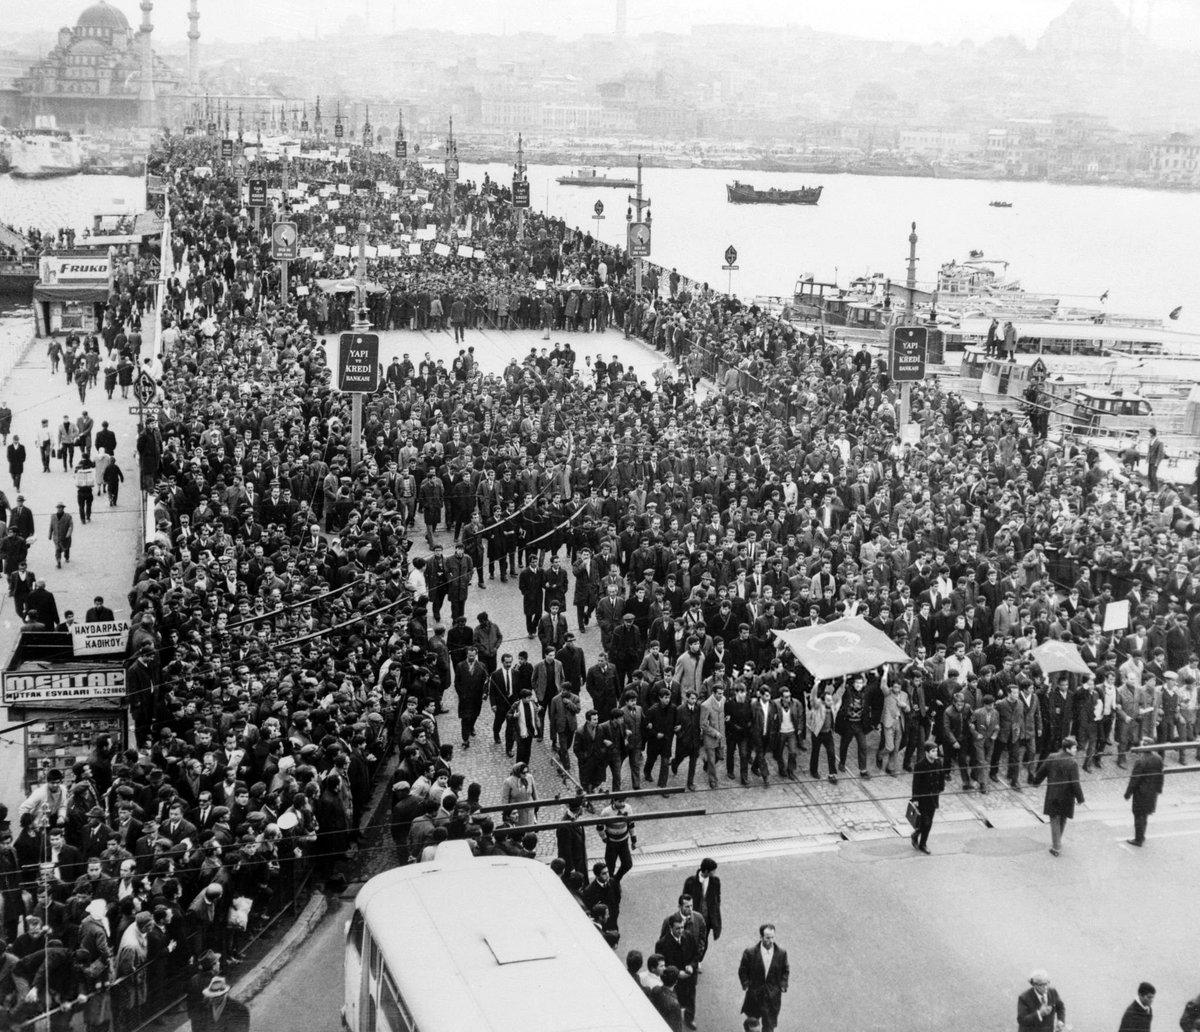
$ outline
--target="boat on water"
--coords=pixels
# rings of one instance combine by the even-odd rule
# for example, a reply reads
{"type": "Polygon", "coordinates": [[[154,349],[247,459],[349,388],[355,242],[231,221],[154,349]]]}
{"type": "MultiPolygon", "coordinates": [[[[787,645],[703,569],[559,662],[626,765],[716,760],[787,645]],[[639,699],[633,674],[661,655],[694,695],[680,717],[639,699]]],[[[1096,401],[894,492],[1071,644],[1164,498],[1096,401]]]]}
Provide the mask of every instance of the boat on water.
{"type": "Polygon", "coordinates": [[[582,168],[569,175],[557,177],[556,182],[562,185],[604,187],[611,188],[633,188],[637,185],[634,179],[623,177],[611,177],[606,174],[601,174],[596,168],[582,168]]]}
{"type": "Polygon", "coordinates": [[[49,128],[36,128],[16,131],[12,134],[11,149],[11,175],[15,178],[40,179],[74,175],[80,173],[83,167],[83,149],[69,131],[49,128]]]}
{"type": "Polygon", "coordinates": [[[1012,208],[1014,204],[1010,201],[994,200],[988,203],[990,207],[999,208],[1012,208]]]}
{"type": "Polygon", "coordinates": [[[727,199],[729,203],[748,204],[791,204],[814,205],[818,203],[824,186],[811,188],[803,187],[799,189],[785,190],[774,188],[759,190],[750,185],[736,181],[727,185],[727,199]]]}

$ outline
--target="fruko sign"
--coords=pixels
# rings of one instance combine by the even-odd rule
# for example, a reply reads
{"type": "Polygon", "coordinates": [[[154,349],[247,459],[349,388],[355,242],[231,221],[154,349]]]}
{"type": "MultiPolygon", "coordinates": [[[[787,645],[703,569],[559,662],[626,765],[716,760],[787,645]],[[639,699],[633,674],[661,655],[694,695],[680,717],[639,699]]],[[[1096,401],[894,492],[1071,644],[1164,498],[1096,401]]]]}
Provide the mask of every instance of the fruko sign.
{"type": "Polygon", "coordinates": [[[70,701],[119,698],[125,694],[125,671],[121,666],[103,668],[66,670],[58,672],[5,672],[0,681],[0,701],[7,706],[47,705],[70,701]]]}
{"type": "Polygon", "coordinates": [[[76,657],[88,654],[119,653],[125,650],[130,628],[129,620],[106,622],[80,623],[71,625],[71,631],[73,652],[76,657]]]}
{"type": "Polygon", "coordinates": [[[93,257],[73,257],[47,256],[42,259],[42,279],[46,284],[67,281],[108,281],[111,270],[110,258],[105,255],[93,257]]]}

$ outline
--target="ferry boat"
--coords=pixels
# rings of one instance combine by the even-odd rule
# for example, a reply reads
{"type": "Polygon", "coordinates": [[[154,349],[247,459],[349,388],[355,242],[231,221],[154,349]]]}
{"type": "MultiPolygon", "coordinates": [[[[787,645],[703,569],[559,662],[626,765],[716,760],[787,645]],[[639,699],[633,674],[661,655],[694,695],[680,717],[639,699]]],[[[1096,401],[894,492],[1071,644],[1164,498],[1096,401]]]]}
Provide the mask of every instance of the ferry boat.
{"type": "Polygon", "coordinates": [[[11,147],[11,173],[14,178],[39,179],[74,175],[82,171],[83,153],[79,142],[66,130],[39,128],[14,132],[11,147]]]}
{"type": "Polygon", "coordinates": [[[605,174],[601,174],[594,168],[582,168],[569,175],[557,177],[556,182],[562,185],[604,187],[611,188],[635,188],[637,184],[634,179],[619,177],[611,177],[605,174]]]}
{"type": "Polygon", "coordinates": [[[757,190],[752,185],[735,182],[727,185],[727,199],[729,203],[750,204],[791,204],[814,205],[818,203],[824,186],[812,188],[804,187],[792,190],[782,190],[775,188],[764,190],[757,190]]]}
{"type": "Polygon", "coordinates": [[[1012,208],[1014,204],[1010,201],[994,200],[988,203],[990,207],[999,208],[1012,208]]]}
{"type": "Polygon", "coordinates": [[[32,290],[39,277],[38,258],[31,252],[29,242],[26,238],[7,226],[0,225],[0,297],[19,296],[26,298],[32,297],[32,290]]]}

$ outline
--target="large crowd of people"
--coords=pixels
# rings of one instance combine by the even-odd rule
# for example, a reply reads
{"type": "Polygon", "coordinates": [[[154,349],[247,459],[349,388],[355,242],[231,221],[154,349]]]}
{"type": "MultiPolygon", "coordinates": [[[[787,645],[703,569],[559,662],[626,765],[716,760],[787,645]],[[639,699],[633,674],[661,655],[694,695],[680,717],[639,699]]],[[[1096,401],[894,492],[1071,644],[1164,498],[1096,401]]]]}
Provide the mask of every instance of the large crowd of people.
{"type": "MultiPolygon", "coordinates": [[[[302,864],[334,887],[391,751],[398,754],[389,821],[399,863],[421,861],[445,838],[471,838],[478,852],[536,853],[536,816],[526,807],[483,816],[479,805],[536,799],[529,764],[536,739],[586,788],[768,783],[774,778],[898,775],[927,751],[972,790],[1028,784],[1035,763],[1075,735],[1089,768],[1149,737],[1164,743],[1194,738],[1200,664],[1191,515],[1178,488],[1109,472],[1092,451],[1039,437],[1017,413],[972,410],[933,382],[912,392],[920,442],[900,443],[896,390],[875,358],[651,266],[639,295],[628,257],[551,217],[528,211],[520,238],[505,185],[454,183],[416,165],[287,163],[306,246],[283,298],[278,270],[228,174],[193,175],[210,157],[196,141],[170,139],[149,164],[167,182],[175,272],[165,278],[159,411],[137,436],[141,486],[153,497],[155,530],[134,573],[127,692],[136,748],[102,738],[68,771],[52,771],[21,808],[16,834],[0,832],[0,1002],[13,1022],[88,993],[88,1027],[125,1026],[182,991],[197,1006],[263,913],[293,891],[302,864]],[[354,234],[364,222],[372,259],[366,319],[378,328],[454,331],[457,357],[397,356],[364,406],[361,459],[353,461],[349,400],[331,389],[322,336],[354,324],[354,234]],[[859,614],[902,646],[910,662],[836,683],[815,683],[771,633],[859,614]],[[491,376],[475,360],[471,330],[543,327],[551,343],[491,376]],[[477,600],[497,573],[521,594],[528,642],[504,643],[477,600]],[[514,758],[504,784],[468,783],[461,761],[488,709],[492,749],[514,758]],[[553,339],[611,326],[661,352],[648,379],[603,355],[604,337],[553,339]],[[1047,639],[1076,643],[1092,674],[1044,677],[1030,652],[1047,639]],[[1105,631],[1106,611],[1127,601],[1129,628],[1105,631]],[[453,697],[455,725],[436,720],[453,697]]],[[[632,848],[614,812],[599,873],[557,841],[572,886],[604,927],[609,875],[619,884],[632,848]]],[[[128,332],[143,303],[129,282],[93,345],[115,369],[114,343],[140,366],[128,332]]]]}

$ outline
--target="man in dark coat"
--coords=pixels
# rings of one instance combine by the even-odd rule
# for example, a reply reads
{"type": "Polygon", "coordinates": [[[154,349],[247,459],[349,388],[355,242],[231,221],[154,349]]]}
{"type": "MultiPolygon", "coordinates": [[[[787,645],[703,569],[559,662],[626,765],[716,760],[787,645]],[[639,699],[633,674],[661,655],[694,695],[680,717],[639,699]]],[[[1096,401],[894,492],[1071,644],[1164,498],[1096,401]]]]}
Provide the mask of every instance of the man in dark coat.
{"type": "MultiPolygon", "coordinates": [[[[250,1015],[246,1005],[229,997],[229,984],[223,976],[214,976],[202,993],[204,1004],[197,1010],[202,1022],[200,1026],[207,1032],[250,1032],[250,1015]]],[[[192,1027],[196,1027],[195,1020],[192,1027]]]]}
{"type": "Polygon", "coordinates": [[[938,743],[931,739],[926,744],[925,756],[916,762],[912,782],[912,798],[917,805],[919,817],[918,822],[911,836],[913,846],[928,856],[927,842],[939,802],[939,797],[945,786],[945,771],[938,757],[938,743]]]}
{"type": "Polygon", "coordinates": [[[1030,977],[1030,988],[1018,996],[1017,1019],[1019,1028],[1033,1032],[1054,1032],[1058,1023],[1065,1023],[1065,1005],[1057,990],[1051,986],[1048,973],[1043,970],[1035,970],[1030,977]]]}
{"type": "Polygon", "coordinates": [[[488,671],[478,657],[477,649],[472,646],[467,649],[465,660],[459,664],[455,672],[455,685],[458,698],[458,715],[461,722],[462,744],[464,749],[469,748],[471,738],[475,732],[475,725],[480,714],[487,689],[488,671]]]}
{"type": "Polygon", "coordinates": [[[1153,1014],[1153,1004],[1156,994],[1155,986],[1148,982],[1141,982],[1138,987],[1137,996],[1129,1005],[1123,1015],[1118,1032],[1151,1032],[1151,1025],[1153,1014]]]}
{"type": "Polygon", "coordinates": [[[692,1030],[697,1027],[694,1021],[696,976],[700,955],[700,949],[693,935],[684,928],[684,918],[677,912],[667,918],[668,928],[656,943],[655,952],[662,956],[665,965],[676,968],[679,975],[676,992],[683,1015],[685,1025],[692,1030]]]}
{"type": "Polygon", "coordinates": [[[1035,785],[1047,780],[1047,787],[1042,812],[1050,818],[1052,843],[1050,853],[1056,857],[1060,855],[1062,838],[1067,821],[1073,817],[1076,804],[1085,802],[1080,782],[1079,768],[1075,758],[1077,743],[1073,736],[1067,736],[1062,741],[1062,750],[1043,759],[1031,781],[1035,785]]]}
{"type": "MultiPolygon", "coordinates": [[[[567,871],[577,871],[585,882],[587,878],[586,829],[581,826],[559,827],[556,832],[557,855],[565,862],[567,871]]],[[[583,800],[578,796],[568,800],[561,821],[573,823],[581,817],[583,810],[583,800]]]]}
{"type": "Polygon", "coordinates": [[[768,923],[760,926],[760,941],[742,952],[738,975],[745,995],[741,1010],[745,1016],[761,1018],[763,1032],[773,1032],[778,1023],[782,993],[788,990],[790,970],[786,951],[775,945],[775,925],[768,923]]]}
{"type": "MultiPolygon", "coordinates": [[[[721,894],[721,880],[715,873],[718,867],[717,862],[710,858],[704,858],[696,873],[688,877],[684,883],[683,892],[691,897],[697,910],[706,922],[707,932],[711,934],[713,941],[719,940],[722,929],[721,894]]],[[[700,944],[703,952],[707,952],[707,941],[700,944]]]]}
{"type": "MultiPolygon", "coordinates": [[[[1132,808],[1134,823],[1134,837],[1127,842],[1140,848],[1144,843],[1149,815],[1156,812],[1157,799],[1164,787],[1164,762],[1159,752],[1138,753],[1123,797],[1127,800],[1132,799],[1132,808]]],[[[1140,741],[1143,746],[1153,744],[1155,739],[1144,736],[1140,741]]]]}

